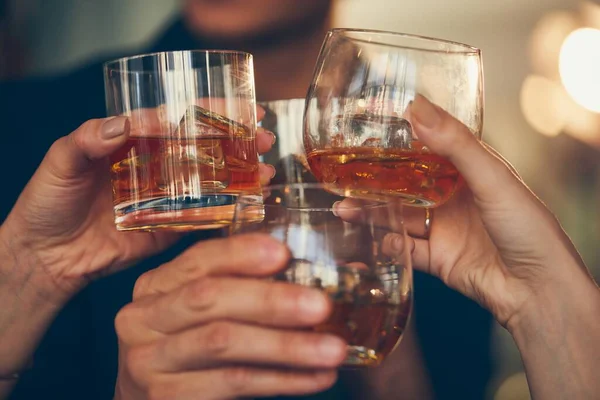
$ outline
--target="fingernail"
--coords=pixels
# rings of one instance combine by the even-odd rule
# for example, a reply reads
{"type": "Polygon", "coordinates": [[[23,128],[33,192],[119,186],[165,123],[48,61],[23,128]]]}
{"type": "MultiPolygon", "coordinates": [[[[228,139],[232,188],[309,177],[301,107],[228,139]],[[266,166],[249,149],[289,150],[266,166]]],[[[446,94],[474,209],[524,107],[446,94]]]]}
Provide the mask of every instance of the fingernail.
{"type": "Polygon", "coordinates": [[[129,128],[129,118],[125,117],[114,117],[109,119],[102,125],[102,129],[101,134],[102,138],[107,140],[115,138],[120,136],[124,134],[129,128]]]}
{"type": "Polygon", "coordinates": [[[440,123],[441,117],[440,113],[432,103],[427,99],[424,96],[418,95],[412,104],[411,109],[411,117],[416,120],[417,123],[426,128],[431,128],[435,127],[440,123]]]}
{"type": "Polygon", "coordinates": [[[259,121],[263,118],[266,113],[265,109],[261,106],[260,105],[256,105],[256,108],[257,118],[259,121]]]}
{"type": "Polygon", "coordinates": [[[334,336],[326,336],[321,339],[319,346],[319,356],[329,359],[337,359],[341,358],[344,348],[342,340],[334,336]]]}
{"type": "Polygon", "coordinates": [[[302,294],[299,300],[299,306],[302,312],[309,315],[321,314],[325,310],[327,306],[327,302],[323,294],[314,289],[311,289],[302,294]]]}
{"type": "Polygon", "coordinates": [[[267,131],[272,137],[272,143],[270,144],[274,145],[275,144],[277,139],[275,134],[273,132],[269,131],[267,131]]]}
{"type": "Polygon", "coordinates": [[[339,207],[341,203],[341,201],[337,201],[333,203],[332,208],[332,212],[334,216],[339,217],[338,210],[339,207]]]}
{"type": "Polygon", "coordinates": [[[273,179],[276,175],[277,171],[276,171],[275,167],[269,164],[266,164],[266,166],[270,168],[272,171],[271,176],[270,174],[270,179],[273,179]]]}

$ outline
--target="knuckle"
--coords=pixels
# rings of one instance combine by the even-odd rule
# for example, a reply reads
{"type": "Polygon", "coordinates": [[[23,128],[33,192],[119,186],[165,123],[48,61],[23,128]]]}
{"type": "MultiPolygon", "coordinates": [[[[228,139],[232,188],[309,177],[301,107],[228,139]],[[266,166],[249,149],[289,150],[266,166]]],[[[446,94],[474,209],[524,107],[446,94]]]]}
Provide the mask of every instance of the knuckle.
{"type": "Polygon", "coordinates": [[[58,176],[63,178],[69,175],[65,172],[64,163],[64,158],[65,150],[71,146],[73,142],[72,133],[71,135],[65,136],[54,141],[49,150],[45,156],[43,161],[45,166],[53,175],[58,176]]]}
{"type": "Polygon", "coordinates": [[[104,121],[103,119],[99,119],[95,118],[97,119],[90,119],[82,123],[75,131],[75,132],[82,131],[94,130],[99,128],[104,121]]]}
{"type": "Polygon", "coordinates": [[[131,328],[134,317],[134,307],[132,304],[128,304],[119,311],[116,316],[114,321],[115,329],[117,335],[122,341],[127,342],[132,332],[131,328]]]}
{"type": "Polygon", "coordinates": [[[90,137],[95,131],[99,130],[104,120],[98,119],[90,119],[81,124],[78,128],[69,135],[69,137],[73,142],[76,145],[81,148],[83,148],[85,144],[90,137]]]}
{"type": "Polygon", "coordinates": [[[70,136],[64,136],[54,141],[50,147],[49,152],[48,150],[48,155],[59,154],[63,153],[62,147],[66,144],[69,139],[67,138],[70,136]]]}
{"type": "Polygon", "coordinates": [[[286,296],[289,298],[294,296],[293,291],[294,290],[290,290],[290,293],[286,293],[280,290],[280,285],[275,284],[273,285],[268,285],[266,289],[262,293],[261,303],[261,307],[265,310],[273,311],[269,314],[274,321],[277,317],[277,309],[286,302],[278,302],[285,297],[280,296],[286,296]]]}
{"type": "Polygon", "coordinates": [[[277,353],[282,355],[286,358],[292,358],[294,360],[298,358],[301,353],[306,349],[298,347],[305,344],[298,338],[299,334],[282,333],[276,337],[277,339],[274,344],[275,350],[277,353]]]}
{"type": "Polygon", "coordinates": [[[222,378],[224,383],[234,394],[238,395],[242,395],[246,393],[250,392],[251,386],[253,381],[255,377],[256,372],[246,367],[235,367],[233,368],[227,368],[222,370],[222,378]]]}
{"type": "Polygon", "coordinates": [[[133,298],[134,300],[144,296],[148,294],[151,280],[152,271],[150,271],[142,274],[136,281],[134,285],[133,294],[133,298]]]}
{"type": "Polygon", "coordinates": [[[202,277],[186,287],[184,294],[185,298],[183,302],[192,309],[198,309],[203,310],[212,307],[217,302],[220,289],[220,284],[218,280],[206,277],[202,277]]]}
{"type": "Polygon", "coordinates": [[[234,328],[231,323],[223,322],[216,322],[207,326],[206,331],[203,338],[205,349],[212,354],[220,354],[224,353],[230,349],[233,343],[232,339],[234,332],[234,328]]]}

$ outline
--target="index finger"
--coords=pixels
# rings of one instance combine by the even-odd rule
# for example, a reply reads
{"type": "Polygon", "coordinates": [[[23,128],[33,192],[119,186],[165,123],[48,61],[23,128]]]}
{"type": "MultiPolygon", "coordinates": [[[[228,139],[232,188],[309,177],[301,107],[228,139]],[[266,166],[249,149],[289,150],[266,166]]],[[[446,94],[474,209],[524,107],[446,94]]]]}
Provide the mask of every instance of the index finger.
{"type": "MultiPolygon", "coordinates": [[[[403,206],[399,198],[395,204],[391,206],[393,214],[402,216],[402,224],[398,225],[398,220],[394,218],[390,218],[390,211],[386,209],[375,209],[368,214],[369,221],[378,227],[390,229],[390,231],[401,232],[405,229],[410,236],[417,237],[423,237],[426,232],[425,220],[426,214],[426,208],[407,207],[403,206]]],[[[354,198],[347,198],[339,202],[336,202],[333,207],[335,215],[347,222],[362,223],[366,216],[364,206],[368,205],[370,201],[354,198]]]]}
{"type": "Polygon", "coordinates": [[[229,238],[209,240],[195,245],[173,260],[161,266],[142,275],[135,284],[133,296],[134,300],[147,296],[169,292],[188,283],[192,280],[208,276],[225,275],[265,277],[273,274],[285,266],[289,258],[289,252],[285,245],[267,235],[261,234],[245,234],[229,238]]]}
{"type": "Polygon", "coordinates": [[[441,108],[435,105],[422,96],[417,96],[410,108],[410,120],[419,137],[433,152],[449,159],[465,179],[475,198],[485,203],[495,203],[502,201],[519,202],[527,192],[521,182],[500,158],[488,150],[473,134],[465,125],[441,108]]]}

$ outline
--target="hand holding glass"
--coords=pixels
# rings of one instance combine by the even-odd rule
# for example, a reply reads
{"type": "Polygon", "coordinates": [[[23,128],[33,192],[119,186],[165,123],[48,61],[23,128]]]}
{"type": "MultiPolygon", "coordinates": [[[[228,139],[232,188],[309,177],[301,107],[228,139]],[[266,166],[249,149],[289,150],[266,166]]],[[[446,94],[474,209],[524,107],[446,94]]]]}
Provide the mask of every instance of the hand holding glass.
{"type": "Polygon", "coordinates": [[[402,220],[402,210],[397,202],[376,201],[343,210],[345,217],[351,214],[353,222],[346,222],[336,215],[336,203],[340,198],[324,190],[324,186],[317,184],[291,184],[264,188],[264,203],[252,196],[239,195],[231,233],[264,232],[280,240],[289,247],[292,257],[286,270],[274,278],[292,283],[318,288],[328,293],[333,303],[333,313],[325,324],[315,327],[316,331],[337,334],[348,342],[348,354],[344,364],[348,366],[374,366],[379,364],[395,347],[406,327],[411,308],[412,290],[412,274],[410,252],[405,250],[406,237],[402,220]]]}
{"type": "Polygon", "coordinates": [[[344,29],[334,29],[328,33],[322,48],[307,99],[304,126],[304,145],[311,171],[331,191],[340,195],[358,197],[373,197],[374,193],[398,196],[407,204],[425,207],[439,206],[450,198],[457,188],[460,177],[454,166],[446,159],[430,152],[420,140],[411,122],[410,107],[416,96],[422,95],[460,120],[479,138],[481,137],[483,106],[483,83],[480,50],[465,45],[422,37],[386,32],[344,29]]]}
{"type": "Polygon", "coordinates": [[[240,52],[212,51],[183,51],[146,55],[116,60],[105,65],[105,77],[107,110],[109,116],[127,115],[131,125],[129,141],[111,158],[111,171],[116,225],[119,230],[150,230],[161,229],[182,230],[215,228],[230,224],[237,195],[242,189],[260,195],[258,156],[255,137],[256,129],[256,115],[252,55],[240,52]]]}

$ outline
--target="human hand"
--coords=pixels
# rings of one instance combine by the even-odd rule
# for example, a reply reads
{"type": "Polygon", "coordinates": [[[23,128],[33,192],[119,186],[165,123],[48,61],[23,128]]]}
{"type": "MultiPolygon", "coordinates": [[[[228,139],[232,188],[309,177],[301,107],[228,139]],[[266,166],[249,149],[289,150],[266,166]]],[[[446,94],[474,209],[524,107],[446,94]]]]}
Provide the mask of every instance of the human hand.
{"type": "MultiPolygon", "coordinates": [[[[409,116],[416,134],[433,152],[448,158],[460,172],[466,183],[447,203],[433,210],[434,219],[428,237],[422,238],[424,230],[424,210],[404,207],[407,230],[415,239],[412,253],[415,267],[441,278],[446,284],[471,298],[492,312],[498,321],[506,326],[528,307],[541,307],[548,294],[561,291],[561,284],[578,276],[589,279],[588,273],[581,259],[555,217],[527,187],[504,159],[475,138],[468,128],[440,108],[419,95],[411,106],[409,116]]],[[[345,214],[343,209],[357,200],[347,199],[338,206],[338,214],[349,221],[358,216],[345,214]]],[[[398,235],[398,247],[403,246],[398,235]]]]}
{"type": "Polygon", "coordinates": [[[119,400],[163,399],[226,399],[280,395],[299,395],[325,390],[335,382],[337,368],[346,356],[345,342],[335,336],[311,332],[309,328],[326,320],[331,312],[331,304],[327,296],[319,290],[292,284],[258,279],[274,274],[286,265],[290,254],[284,245],[269,236],[253,234],[202,242],[189,249],[176,259],[141,276],[136,283],[132,303],[123,308],[116,317],[115,325],[119,339],[119,372],[115,396],[119,400]]]}
{"type": "MultiPolygon", "coordinates": [[[[142,233],[138,232],[120,232],[115,229],[108,161],[107,157],[124,144],[132,129],[141,129],[128,117],[115,117],[88,121],[72,133],[56,141],[49,150],[36,172],[23,191],[11,212],[0,228],[0,239],[16,258],[27,256],[34,272],[43,276],[35,282],[45,282],[45,286],[38,289],[44,297],[61,304],[91,280],[124,268],[141,259],[163,250],[176,241],[179,235],[171,232],[142,233]]],[[[274,141],[273,134],[259,127],[256,138],[259,152],[264,153],[270,149],[274,141]]],[[[266,184],[274,174],[274,167],[260,164],[261,183],[266,184]]],[[[133,120],[153,124],[152,118],[137,119],[133,120]]],[[[258,118],[264,117],[264,110],[258,109],[258,118]]]]}

